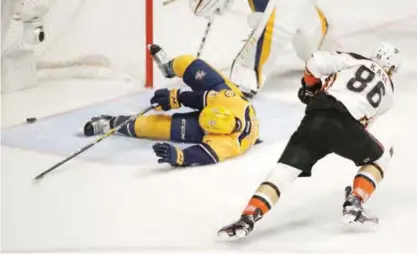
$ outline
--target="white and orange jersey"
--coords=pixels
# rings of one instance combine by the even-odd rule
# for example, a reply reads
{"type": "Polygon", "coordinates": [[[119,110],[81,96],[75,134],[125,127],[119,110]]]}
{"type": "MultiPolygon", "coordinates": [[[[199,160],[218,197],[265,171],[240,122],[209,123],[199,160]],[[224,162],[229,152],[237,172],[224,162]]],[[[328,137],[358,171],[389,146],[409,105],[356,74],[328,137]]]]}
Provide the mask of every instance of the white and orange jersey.
{"type": "Polygon", "coordinates": [[[306,72],[312,75],[316,78],[321,78],[326,76],[333,75],[330,82],[324,85],[323,89],[338,100],[343,103],[353,117],[360,121],[373,119],[383,114],[391,108],[393,104],[393,93],[394,91],[392,82],[386,71],[374,61],[354,53],[331,53],[319,51],[313,54],[313,57],[306,62],[306,72]]]}
{"type": "Polygon", "coordinates": [[[387,130],[392,117],[389,110],[393,104],[393,94],[394,90],[392,82],[387,73],[376,62],[355,53],[331,53],[319,51],[313,54],[313,57],[307,61],[305,77],[307,85],[312,85],[316,82],[318,78],[328,77],[328,82],[325,82],[322,89],[335,98],[344,104],[347,109],[354,118],[364,124],[368,131],[380,144],[384,149],[384,154],[373,164],[376,164],[385,171],[389,166],[392,155],[394,142],[392,130],[387,130]]]}

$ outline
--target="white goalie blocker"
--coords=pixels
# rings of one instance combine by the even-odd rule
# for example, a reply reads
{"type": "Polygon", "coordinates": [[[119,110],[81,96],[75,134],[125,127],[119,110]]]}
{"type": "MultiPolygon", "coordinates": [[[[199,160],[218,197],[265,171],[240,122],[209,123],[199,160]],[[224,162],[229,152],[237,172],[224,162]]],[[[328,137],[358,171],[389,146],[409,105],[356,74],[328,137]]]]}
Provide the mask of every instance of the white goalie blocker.
{"type": "MultiPolygon", "coordinates": [[[[296,54],[301,60],[306,61],[312,54],[315,50],[319,49],[329,51],[333,51],[338,46],[331,37],[328,29],[326,36],[323,36],[323,25],[318,14],[315,3],[309,0],[270,0],[264,12],[253,12],[247,17],[247,22],[252,31],[244,45],[234,60],[231,67],[230,78],[233,82],[239,85],[244,91],[255,93],[262,87],[267,77],[276,67],[276,61],[284,52],[295,50],[296,54]],[[266,33],[264,37],[265,42],[267,36],[270,44],[262,47],[261,59],[256,62],[257,44],[266,28],[266,33]],[[257,67],[258,77],[255,70],[257,67]]],[[[223,0],[190,0],[190,7],[197,16],[210,17],[216,9],[220,10],[219,13],[224,14],[231,8],[233,1],[223,0]]]]}

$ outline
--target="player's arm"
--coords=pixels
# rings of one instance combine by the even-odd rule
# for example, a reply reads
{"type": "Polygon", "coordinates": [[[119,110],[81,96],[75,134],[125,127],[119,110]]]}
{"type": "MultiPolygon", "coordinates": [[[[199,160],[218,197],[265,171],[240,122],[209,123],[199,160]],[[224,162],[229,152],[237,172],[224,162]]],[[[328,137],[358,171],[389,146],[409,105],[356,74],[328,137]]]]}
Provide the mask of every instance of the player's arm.
{"type": "Polygon", "coordinates": [[[307,87],[315,86],[319,81],[321,77],[330,75],[337,72],[350,66],[350,62],[351,58],[348,54],[340,53],[332,53],[321,51],[316,51],[313,55],[306,63],[305,71],[303,78],[307,87]]]}
{"type": "Polygon", "coordinates": [[[174,89],[170,90],[166,89],[160,89],[155,91],[154,95],[151,99],[151,103],[160,105],[163,110],[167,111],[171,109],[176,109],[182,106],[184,106],[200,110],[204,108],[206,104],[207,98],[211,91],[180,91],[180,89],[174,89]]]}
{"type": "Polygon", "coordinates": [[[200,165],[216,164],[219,160],[215,152],[211,147],[203,143],[198,145],[194,145],[189,147],[185,149],[181,149],[175,146],[168,143],[158,143],[153,146],[153,150],[158,158],[159,156],[158,163],[168,163],[175,167],[182,167],[200,165]]]}
{"type": "Polygon", "coordinates": [[[179,96],[179,102],[183,105],[191,108],[198,109],[202,109],[208,105],[209,105],[220,98],[224,98],[227,91],[226,89],[219,92],[213,90],[211,91],[185,91],[180,93],[179,96]]]}
{"type": "Polygon", "coordinates": [[[213,152],[210,154],[217,158],[217,161],[223,161],[229,158],[235,157],[241,153],[240,144],[237,137],[234,135],[206,135],[203,140],[203,143],[205,147],[209,147],[208,151],[209,150],[213,152]]]}
{"type": "Polygon", "coordinates": [[[308,104],[314,94],[322,88],[322,82],[320,78],[324,76],[328,76],[337,72],[351,65],[349,61],[350,61],[351,57],[347,54],[341,53],[332,53],[321,51],[316,51],[313,55],[306,63],[304,74],[301,80],[302,87],[298,90],[298,96],[301,102],[308,104]]]}
{"type": "Polygon", "coordinates": [[[206,104],[206,99],[209,92],[210,91],[185,91],[180,93],[178,98],[179,98],[180,103],[184,106],[200,110],[204,108],[206,104]]]}
{"type": "Polygon", "coordinates": [[[168,143],[158,143],[153,146],[154,153],[159,157],[158,162],[161,163],[168,163],[176,167],[180,167],[213,164],[238,155],[241,153],[240,146],[237,139],[232,136],[206,135],[201,144],[191,146],[185,149],[181,149],[168,143]]]}
{"type": "Polygon", "coordinates": [[[187,148],[183,150],[184,158],[184,165],[188,166],[193,165],[203,165],[214,164],[218,162],[223,161],[229,158],[234,157],[240,154],[240,146],[237,139],[233,136],[217,135],[206,135],[203,140],[202,144],[192,146],[187,148]]]}
{"type": "Polygon", "coordinates": [[[194,145],[189,147],[185,149],[181,149],[168,143],[158,143],[153,146],[154,153],[159,157],[158,163],[168,163],[175,167],[183,167],[190,166],[205,165],[214,164],[220,161],[218,156],[216,152],[207,143],[202,143],[198,145],[194,145]]]}

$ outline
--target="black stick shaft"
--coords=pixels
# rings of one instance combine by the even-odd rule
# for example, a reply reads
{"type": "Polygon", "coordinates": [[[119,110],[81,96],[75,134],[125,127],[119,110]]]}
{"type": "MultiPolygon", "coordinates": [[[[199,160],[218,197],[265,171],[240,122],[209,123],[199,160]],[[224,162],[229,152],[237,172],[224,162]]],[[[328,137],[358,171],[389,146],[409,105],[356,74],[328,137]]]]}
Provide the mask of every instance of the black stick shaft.
{"type": "Polygon", "coordinates": [[[197,59],[202,54],[205,44],[207,38],[209,34],[211,27],[212,24],[215,18],[215,15],[219,12],[218,8],[212,15],[209,20],[206,27],[205,32],[200,44],[199,49],[197,53],[197,59]]]}
{"type": "Polygon", "coordinates": [[[43,178],[44,176],[60,166],[70,160],[92,147],[106,138],[112,135],[138,117],[146,113],[155,107],[155,105],[151,105],[139,113],[131,117],[126,121],[112,129],[91,143],[83,147],[79,150],[70,156],[52,166],[40,174],[35,177],[35,181],[43,178]]]}

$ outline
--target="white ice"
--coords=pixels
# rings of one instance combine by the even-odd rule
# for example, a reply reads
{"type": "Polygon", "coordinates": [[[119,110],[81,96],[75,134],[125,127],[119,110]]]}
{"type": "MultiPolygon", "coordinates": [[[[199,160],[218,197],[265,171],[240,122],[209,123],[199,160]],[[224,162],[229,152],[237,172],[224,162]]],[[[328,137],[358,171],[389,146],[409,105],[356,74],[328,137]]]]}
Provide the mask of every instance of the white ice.
{"type": "MultiPolygon", "coordinates": [[[[64,157],[52,154],[1,145],[1,233],[2,251],[139,251],[190,252],[219,251],[237,253],[252,251],[264,251],[281,253],[416,253],[417,217],[417,173],[414,146],[417,142],[415,114],[417,116],[417,89],[415,85],[417,57],[417,4],[410,0],[372,0],[366,1],[354,0],[347,2],[324,0],[320,2],[332,18],[339,41],[346,50],[367,53],[383,39],[400,47],[403,59],[402,68],[394,79],[396,97],[393,122],[385,128],[396,133],[395,150],[392,166],[365,207],[380,218],[380,225],[373,230],[357,231],[341,226],[340,219],[344,187],[350,184],[357,170],[353,164],[335,156],[328,156],[315,166],[312,178],[299,180],[282,198],[279,204],[259,223],[251,236],[241,241],[223,242],[216,238],[216,230],[237,218],[258,185],[278,158],[287,140],[261,145],[243,156],[217,165],[184,169],[173,169],[168,166],[157,164],[151,156],[145,164],[131,165],[118,165],[74,159],[36,185],[31,178],[64,157]]],[[[23,123],[25,118],[31,116],[42,118],[60,114],[100,102],[116,99],[139,91],[140,84],[134,82],[83,80],[48,80],[35,88],[2,96],[2,130],[23,123]]],[[[296,96],[302,66],[293,53],[281,59],[279,68],[260,94],[260,98],[268,98],[294,105],[299,105],[296,96]]],[[[234,34],[227,25],[242,19],[245,2],[238,4],[233,13],[216,21],[205,56],[223,67],[222,55],[215,50],[222,47],[221,36],[234,34]]],[[[187,53],[187,45],[165,35],[158,36],[171,54],[187,53]]],[[[185,2],[172,5],[176,15],[182,14],[189,18],[185,2]]],[[[203,22],[176,30],[175,34],[187,36],[187,27],[203,31],[203,22]]],[[[172,21],[158,23],[158,30],[163,27],[173,33],[172,21]]],[[[269,130],[281,131],[279,126],[271,126],[265,120],[262,125],[269,130]]],[[[239,41],[245,33],[242,28],[234,38],[239,41]]],[[[302,106],[298,106],[298,117],[302,116],[302,106]]],[[[197,49],[200,34],[194,37],[197,49]]],[[[167,9],[158,12],[170,15],[167,9]]],[[[279,111],[279,108],[262,109],[279,111]]]]}

